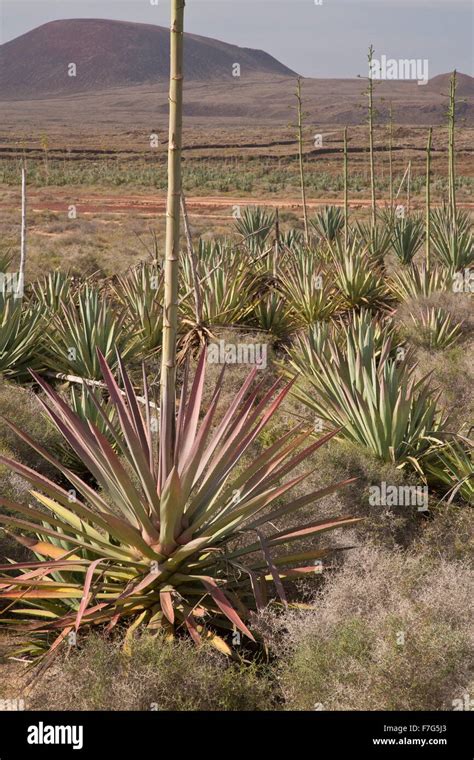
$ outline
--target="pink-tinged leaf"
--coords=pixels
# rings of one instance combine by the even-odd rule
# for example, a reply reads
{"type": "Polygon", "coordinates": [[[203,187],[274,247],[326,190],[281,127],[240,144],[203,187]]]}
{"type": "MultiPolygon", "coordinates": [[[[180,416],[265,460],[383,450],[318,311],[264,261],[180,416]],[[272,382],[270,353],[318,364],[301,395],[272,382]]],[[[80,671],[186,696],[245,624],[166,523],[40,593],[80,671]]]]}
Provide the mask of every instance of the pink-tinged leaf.
{"type": "MultiPolygon", "coordinates": [[[[225,436],[230,423],[235,412],[251,386],[258,370],[255,367],[249,374],[245,381],[231,403],[224,416],[213,435],[210,444],[201,458],[201,462],[196,473],[196,480],[200,478],[216,449],[225,436]]],[[[255,390],[247,403],[241,416],[245,416],[245,409],[249,409],[256,395],[255,390]]],[[[221,373],[220,384],[222,384],[222,375],[221,373]]]]}
{"type": "Polygon", "coordinates": [[[181,442],[185,418],[185,412],[189,375],[189,355],[185,363],[178,411],[176,422],[175,450],[174,453],[174,466],[178,466],[178,457],[181,446],[181,442]]]}
{"type": "Polygon", "coordinates": [[[253,641],[255,641],[255,639],[250,631],[241,619],[235,610],[231,605],[222,589],[216,584],[215,580],[208,576],[200,578],[204,586],[219,608],[229,620],[249,638],[253,641]]]}
{"type": "Polygon", "coordinates": [[[205,347],[201,353],[191,389],[190,396],[186,403],[185,410],[185,416],[180,443],[180,459],[185,461],[194,443],[198,424],[205,378],[206,359],[207,353],[205,347]]]}
{"type": "Polygon", "coordinates": [[[76,617],[75,628],[76,632],[78,630],[83,616],[88,604],[89,600],[90,589],[94,572],[98,565],[102,562],[106,560],[106,558],[98,558],[91,563],[86,573],[84,584],[83,594],[76,617]]]}
{"type": "MultiPolygon", "coordinates": [[[[211,462],[209,472],[187,512],[191,517],[202,503],[206,502],[211,494],[232,468],[235,463],[240,460],[246,451],[275,413],[290,390],[292,383],[286,385],[268,407],[268,402],[274,394],[276,389],[282,382],[279,378],[253,410],[249,417],[247,413],[239,415],[239,420],[234,422],[231,433],[227,438],[224,445],[211,462]],[[260,420],[260,415],[266,409],[260,420]]],[[[254,391],[245,408],[249,411],[257,391],[254,391]]]]}
{"type": "Polygon", "coordinates": [[[205,415],[188,456],[184,460],[181,454],[177,457],[179,464],[179,472],[182,477],[183,490],[186,500],[197,479],[197,474],[202,464],[203,456],[203,448],[205,445],[212,425],[222,389],[222,385],[218,383],[216,387],[207,412],[205,415]]]}
{"type": "Polygon", "coordinates": [[[152,432],[151,427],[151,417],[149,393],[146,374],[146,368],[144,363],[142,363],[142,377],[144,401],[145,403],[146,434],[149,456],[149,464],[150,470],[155,478],[157,480],[156,463],[154,457],[152,432]]]}
{"type": "Polygon", "coordinates": [[[293,576],[316,573],[321,574],[321,568],[314,565],[302,567],[296,568],[290,568],[283,571],[283,576],[293,576]]]}
{"type": "MultiPolygon", "coordinates": [[[[48,452],[39,445],[22,430],[5,418],[0,416],[13,431],[47,461],[57,469],[76,487],[78,491],[93,503],[97,511],[93,512],[80,502],[75,503],[75,512],[86,519],[94,521],[106,530],[107,524],[100,514],[108,511],[107,503],[101,499],[98,493],[47,453],[48,452]]],[[[65,497],[66,501],[71,497],[68,492],[49,479],[32,469],[16,461],[0,455],[0,461],[18,474],[37,487],[39,486],[45,493],[53,498],[58,498],[62,504],[65,497]]]]}
{"type": "Polygon", "coordinates": [[[55,640],[49,649],[48,654],[52,654],[60,645],[73,629],[73,626],[69,626],[63,630],[55,640]]]}
{"type": "Polygon", "coordinates": [[[118,364],[123,382],[127,400],[132,420],[134,425],[135,431],[140,441],[144,451],[149,459],[148,441],[144,424],[140,409],[136,399],[136,395],[125,368],[120,354],[117,351],[117,356],[118,364]]]}
{"type": "Polygon", "coordinates": [[[320,521],[303,526],[299,528],[288,529],[272,535],[268,537],[269,546],[274,546],[292,540],[299,538],[307,537],[316,533],[325,531],[355,523],[360,522],[363,518],[351,518],[341,517],[326,521],[320,521]]]}
{"type": "Polygon", "coordinates": [[[270,481],[271,482],[279,480],[294,469],[299,463],[307,459],[312,454],[337,434],[338,431],[332,431],[327,434],[300,452],[281,468],[274,473],[270,481]]]}
{"type": "MultiPolygon", "coordinates": [[[[115,407],[122,427],[122,431],[127,444],[129,454],[134,464],[134,468],[149,502],[153,507],[155,514],[159,514],[159,501],[155,482],[149,467],[149,458],[141,446],[140,439],[135,431],[133,422],[128,409],[125,404],[119,388],[111,371],[103,357],[99,356],[99,361],[104,379],[115,407]]],[[[148,534],[153,535],[153,527],[141,505],[137,503],[137,513],[140,506],[139,513],[141,522],[146,525],[148,534]]]]}
{"type": "Polygon", "coordinates": [[[160,603],[163,613],[170,623],[173,625],[175,620],[175,616],[171,593],[168,591],[160,591],[160,603]]]}
{"type": "Polygon", "coordinates": [[[254,460],[242,473],[235,482],[235,487],[238,488],[241,484],[246,483],[246,490],[250,491],[262,481],[266,483],[269,476],[285,459],[292,451],[298,448],[307,437],[307,432],[300,433],[302,425],[298,425],[286,433],[254,460]]]}
{"type": "Polygon", "coordinates": [[[334,492],[339,489],[356,481],[358,478],[351,478],[340,482],[301,497],[289,504],[283,506],[259,518],[245,527],[246,530],[251,530],[265,523],[273,521],[284,515],[293,512],[334,492]]]}
{"type": "Polygon", "coordinates": [[[129,587],[117,598],[116,602],[120,601],[128,597],[133,594],[137,594],[149,586],[158,579],[162,572],[150,571],[142,580],[137,583],[129,585],[129,587]]]}
{"type": "Polygon", "coordinates": [[[176,539],[181,531],[181,522],[184,511],[185,503],[183,498],[181,484],[177,469],[173,466],[169,476],[163,487],[160,502],[160,527],[159,540],[161,552],[168,555],[176,545],[176,539]]]}
{"type": "Polygon", "coordinates": [[[196,644],[199,645],[201,644],[201,637],[197,629],[197,625],[194,616],[190,613],[185,617],[184,621],[191,637],[196,644]]]}

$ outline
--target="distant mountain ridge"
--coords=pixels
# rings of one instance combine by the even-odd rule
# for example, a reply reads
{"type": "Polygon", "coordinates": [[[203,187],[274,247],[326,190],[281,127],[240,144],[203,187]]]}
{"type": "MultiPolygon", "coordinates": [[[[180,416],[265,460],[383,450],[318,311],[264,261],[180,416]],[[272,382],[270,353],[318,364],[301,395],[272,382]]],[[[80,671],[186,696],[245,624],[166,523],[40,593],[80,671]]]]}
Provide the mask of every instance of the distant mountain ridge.
{"type": "MultiPolygon", "coordinates": [[[[71,94],[144,84],[167,79],[169,74],[169,30],[159,26],[122,21],[93,19],[76,19],[49,22],[0,46],[0,99],[23,99],[71,94]],[[68,75],[68,67],[73,62],[76,67],[76,76],[68,75]]],[[[277,76],[296,77],[296,73],[262,50],[243,48],[206,37],[185,33],[185,50],[184,63],[185,77],[188,81],[233,80],[233,65],[240,64],[242,76],[277,76]]]]}

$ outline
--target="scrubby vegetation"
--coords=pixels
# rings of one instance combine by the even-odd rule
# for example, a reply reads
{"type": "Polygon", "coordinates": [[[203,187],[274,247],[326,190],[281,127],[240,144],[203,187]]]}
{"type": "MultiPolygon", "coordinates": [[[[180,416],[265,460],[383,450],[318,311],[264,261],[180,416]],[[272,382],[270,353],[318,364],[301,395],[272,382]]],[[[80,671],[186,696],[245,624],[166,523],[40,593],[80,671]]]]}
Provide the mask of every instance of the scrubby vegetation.
{"type": "Polygon", "coordinates": [[[454,700],[469,692],[473,676],[471,615],[468,610],[472,586],[472,572],[466,564],[371,548],[366,548],[350,555],[344,568],[330,579],[321,596],[316,598],[314,610],[303,614],[290,614],[269,622],[274,631],[272,641],[279,660],[277,668],[285,702],[289,709],[364,710],[452,710],[454,700]]]}

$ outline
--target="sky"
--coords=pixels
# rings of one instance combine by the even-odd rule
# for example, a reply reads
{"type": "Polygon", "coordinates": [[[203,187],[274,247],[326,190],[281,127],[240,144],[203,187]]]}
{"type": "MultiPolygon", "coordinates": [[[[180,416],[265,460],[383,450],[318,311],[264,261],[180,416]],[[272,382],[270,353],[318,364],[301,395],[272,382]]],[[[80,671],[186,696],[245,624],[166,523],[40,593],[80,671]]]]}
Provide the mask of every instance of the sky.
{"type": "MultiPolygon", "coordinates": [[[[263,49],[303,76],[320,77],[353,77],[367,72],[367,47],[373,43],[376,57],[428,59],[430,77],[455,69],[474,75],[474,3],[469,0],[321,0],[285,0],[187,0],[185,25],[186,31],[246,47],[263,49]]],[[[0,41],[5,42],[51,20],[70,18],[107,18],[169,26],[169,0],[0,0],[0,41]]]]}

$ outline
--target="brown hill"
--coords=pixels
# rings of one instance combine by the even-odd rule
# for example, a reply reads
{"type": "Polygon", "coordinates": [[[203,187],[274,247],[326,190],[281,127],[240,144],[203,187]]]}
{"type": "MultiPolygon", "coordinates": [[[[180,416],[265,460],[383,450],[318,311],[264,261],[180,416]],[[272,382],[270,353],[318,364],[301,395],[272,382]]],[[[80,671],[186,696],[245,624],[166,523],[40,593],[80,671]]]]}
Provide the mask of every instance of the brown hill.
{"type": "MultiPolygon", "coordinates": [[[[449,92],[451,73],[445,73],[437,76],[430,79],[426,87],[430,92],[447,95],[449,92]]],[[[457,88],[456,90],[457,96],[462,97],[474,96],[474,77],[458,72],[457,75],[457,88]]]]}
{"type": "MultiPolygon", "coordinates": [[[[169,74],[169,30],[158,26],[110,20],[90,19],[79,19],[50,22],[0,46],[0,98],[14,100],[73,94],[165,81],[169,74]],[[76,64],[76,77],[68,76],[69,63],[76,64]]],[[[242,77],[277,76],[297,76],[294,72],[263,51],[243,48],[213,39],[185,33],[185,76],[188,81],[233,80],[232,68],[235,63],[240,64],[242,77]]]]}

